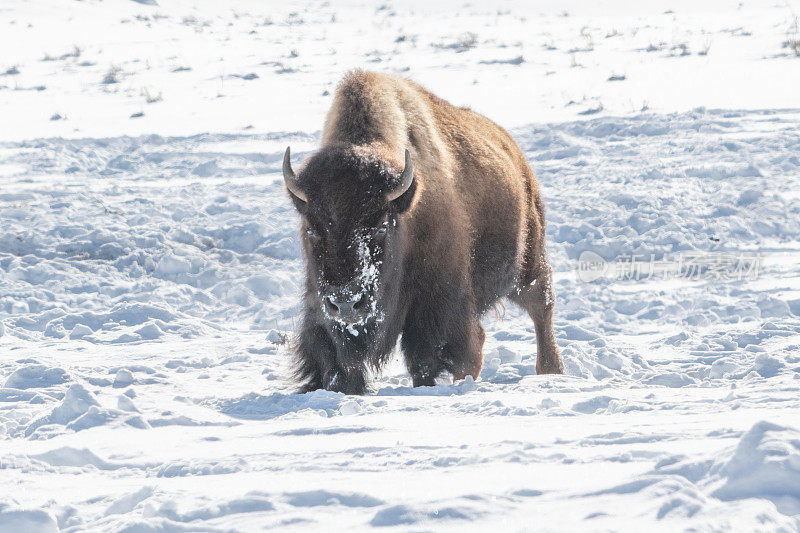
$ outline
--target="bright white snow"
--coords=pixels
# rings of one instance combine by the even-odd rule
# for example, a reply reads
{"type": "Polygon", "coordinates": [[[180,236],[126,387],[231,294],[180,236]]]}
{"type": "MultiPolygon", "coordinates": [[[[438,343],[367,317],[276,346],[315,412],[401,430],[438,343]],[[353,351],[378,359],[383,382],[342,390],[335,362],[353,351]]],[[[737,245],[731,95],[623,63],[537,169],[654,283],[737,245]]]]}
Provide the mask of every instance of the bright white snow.
{"type": "Polygon", "coordinates": [[[800,60],[786,43],[798,38],[798,2],[543,2],[528,6],[409,1],[385,5],[350,2],[240,2],[124,0],[7,0],[0,7],[0,450],[0,531],[251,531],[260,529],[611,530],[799,530],[800,526],[800,393],[800,60]],[[535,339],[529,318],[512,306],[486,317],[485,364],[480,379],[413,389],[398,362],[376,379],[374,394],[356,398],[323,391],[294,396],[287,380],[289,340],[297,323],[303,274],[296,215],[283,189],[279,163],[287,144],[301,157],[313,150],[336,81],[351,67],[403,73],[459,105],[470,105],[509,128],[537,171],[547,203],[548,245],[556,276],[556,332],[568,375],[535,376],[535,339]],[[647,267],[660,261],[665,269],[698,256],[704,261],[696,276],[601,276],[587,284],[576,271],[581,256],[609,261],[624,272],[634,254],[647,267]],[[738,276],[718,269],[733,257],[749,270],[738,276]]]}

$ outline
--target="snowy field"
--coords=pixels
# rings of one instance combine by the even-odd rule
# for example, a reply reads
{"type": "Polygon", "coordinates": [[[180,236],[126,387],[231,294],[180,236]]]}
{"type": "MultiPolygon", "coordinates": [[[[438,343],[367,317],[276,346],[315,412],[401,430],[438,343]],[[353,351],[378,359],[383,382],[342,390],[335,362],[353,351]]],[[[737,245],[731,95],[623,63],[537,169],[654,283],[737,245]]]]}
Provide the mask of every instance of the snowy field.
{"type": "Polygon", "coordinates": [[[0,532],[70,531],[445,530],[800,531],[800,35],[800,2],[790,1],[534,2],[493,6],[479,2],[220,2],[193,0],[3,0],[0,4],[0,532]],[[375,379],[374,394],[356,398],[323,391],[295,396],[287,376],[303,271],[297,232],[298,218],[284,191],[279,162],[288,144],[299,159],[315,149],[332,92],[343,73],[353,67],[405,74],[454,103],[481,111],[512,131],[539,177],[548,210],[548,245],[556,277],[556,334],[566,367],[565,376],[535,376],[535,339],[530,319],[510,305],[486,316],[485,363],[480,379],[414,389],[398,361],[375,379]]]}

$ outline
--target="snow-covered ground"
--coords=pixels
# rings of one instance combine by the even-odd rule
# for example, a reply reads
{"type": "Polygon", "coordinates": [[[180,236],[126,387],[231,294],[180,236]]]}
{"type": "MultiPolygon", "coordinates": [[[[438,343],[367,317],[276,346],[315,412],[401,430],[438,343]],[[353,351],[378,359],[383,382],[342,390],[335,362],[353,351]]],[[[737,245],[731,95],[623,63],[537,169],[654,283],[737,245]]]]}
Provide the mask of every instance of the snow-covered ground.
{"type": "Polygon", "coordinates": [[[362,530],[800,530],[800,59],[793,50],[800,4],[790,2],[541,2],[531,5],[417,1],[381,4],[349,2],[245,2],[114,0],[4,0],[0,6],[0,531],[147,531],[362,530]],[[567,375],[536,377],[534,328],[513,306],[486,317],[485,363],[481,379],[414,390],[397,362],[375,379],[375,394],[355,398],[323,391],[294,396],[286,377],[303,269],[297,238],[298,219],[283,190],[278,164],[287,144],[301,157],[315,148],[332,91],[344,71],[354,67],[403,73],[459,105],[470,105],[511,129],[539,177],[548,206],[548,245],[556,275],[556,331],[567,375]]]}

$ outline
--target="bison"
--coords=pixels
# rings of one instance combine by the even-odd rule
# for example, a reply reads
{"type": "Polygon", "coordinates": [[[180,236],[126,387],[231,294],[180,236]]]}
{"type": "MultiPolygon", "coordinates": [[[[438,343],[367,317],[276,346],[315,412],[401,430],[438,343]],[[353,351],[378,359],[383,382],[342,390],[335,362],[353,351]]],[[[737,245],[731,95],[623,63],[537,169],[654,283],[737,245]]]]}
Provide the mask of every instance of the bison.
{"type": "Polygon", "coordinates": [[[295,350],[297,361],[296,373],[301,392],[322,389],[360,395],[369,388],[368,372],[380,370],[400,337],[406,366],[415,386],[433,385],[438,375],[448,372],[457,380],[480,375],[485,334],[479,318],[504,297],[519,305],[531,316],[537,337],[537,373],[562,373],[563,368],[552,329],[554,298],[545,247],[545,209],[534,174],[516,143],[504,129],[473,110],[453,106],[413,82],[400,77],[357,70],[347,74],[338,87],[323,129],[321,147],[294,173],[287,147],[283,162],[284,184],[301,219],[302,245],[306,262],[304,311],[295,350]]]}

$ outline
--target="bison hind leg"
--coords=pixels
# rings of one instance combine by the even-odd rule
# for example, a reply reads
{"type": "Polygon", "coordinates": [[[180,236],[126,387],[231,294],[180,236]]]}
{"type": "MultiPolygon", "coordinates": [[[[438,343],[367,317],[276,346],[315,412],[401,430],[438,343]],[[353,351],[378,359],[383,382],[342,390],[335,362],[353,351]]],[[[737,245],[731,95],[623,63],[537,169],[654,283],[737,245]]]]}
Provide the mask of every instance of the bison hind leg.
{"type": "Polygon", "coordinates": [[[555,340],[552,321],[554,306],[554,293],[552,287],[552,270],[544,261],[536,276],[531,279],[524,276],[518,288],[509,295],[509,299],[524,309],[533,320],[537,344],[537,374],[563,374],[563,364],[555,340]]]}

